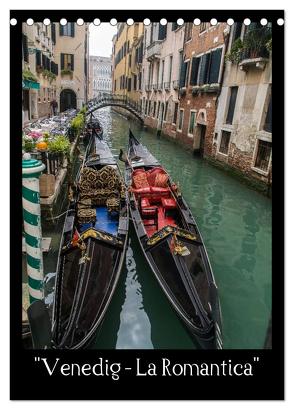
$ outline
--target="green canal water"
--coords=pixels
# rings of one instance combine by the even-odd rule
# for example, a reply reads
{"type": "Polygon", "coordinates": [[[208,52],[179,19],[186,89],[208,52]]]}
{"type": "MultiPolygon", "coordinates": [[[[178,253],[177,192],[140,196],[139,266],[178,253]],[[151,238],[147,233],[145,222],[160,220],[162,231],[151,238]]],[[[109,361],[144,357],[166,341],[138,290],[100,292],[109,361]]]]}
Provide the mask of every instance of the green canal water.
{"type": "MultiPolygon", "coordinates": [[[[175,181],[179,182],[183,193],[201,230],[219,290],[223,319],[223,336],[224,348],[263,348],[271,309],[271,201],[200,158],[194,157],[191,153],[178,145],[143,128],[138,122],[128,120],[107,108],[96,113],[103,126],[105,137],[116,157],[120,148],[126,148],[129,125],[133,131],[166,168],[175,181]]],[[[132,225],[131,224],[129,243],[125,264],[116,291],[92,348],[97,349],[173,349],[195,349],[194,344],[164,295],[143,256],[132,225]]],[[[45,257],[44,262],[46,273],[55,271],[63,218],[52,228],[43,229],[43,236],[52,236],[52,249],[45,257]]],[[[47,302],[52,303],[53,292],[47,295],[47,302]]],[[[47,276],[48,283],[53,281],[53,273],[47,276]]]]}

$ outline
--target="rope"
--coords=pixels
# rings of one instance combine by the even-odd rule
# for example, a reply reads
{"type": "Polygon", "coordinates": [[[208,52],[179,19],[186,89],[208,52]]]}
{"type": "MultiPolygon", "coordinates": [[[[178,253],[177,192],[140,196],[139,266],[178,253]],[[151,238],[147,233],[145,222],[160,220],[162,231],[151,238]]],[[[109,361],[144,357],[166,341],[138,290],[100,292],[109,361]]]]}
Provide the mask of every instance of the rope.
{"type": "Polygon", "coordinates": [[[60,213],[62,214],[55,216],[57,217],[47,218],[46,217],[46,221],[58,219],[62,216],[68,212],[68,210],[64,211],[66,212],[60,213]]]}

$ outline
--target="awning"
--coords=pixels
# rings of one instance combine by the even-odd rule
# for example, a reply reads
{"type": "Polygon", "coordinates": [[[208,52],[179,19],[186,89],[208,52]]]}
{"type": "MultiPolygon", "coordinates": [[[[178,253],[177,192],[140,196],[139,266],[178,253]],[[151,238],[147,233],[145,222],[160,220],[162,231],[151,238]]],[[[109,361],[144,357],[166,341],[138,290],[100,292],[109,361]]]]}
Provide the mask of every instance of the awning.
{"type": "Polygon", "coordinates": [[[40,84],[37,82],[27,80],[23,80],[22,83],[22,88],[25,89],[40,89],[40,84]]]}

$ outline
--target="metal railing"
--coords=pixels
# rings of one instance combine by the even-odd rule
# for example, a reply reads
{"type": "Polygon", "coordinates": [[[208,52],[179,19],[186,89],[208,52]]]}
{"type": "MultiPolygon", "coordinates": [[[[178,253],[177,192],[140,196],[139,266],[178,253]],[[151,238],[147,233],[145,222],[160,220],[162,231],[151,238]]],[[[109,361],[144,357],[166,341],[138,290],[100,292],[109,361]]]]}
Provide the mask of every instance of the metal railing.
{"type": "Polygon", "coordinates": [[[56,176],[62,167],[64,159],[64,155],[60,153],[45,152],[41,152],[41,159],[45,166],[45,168],[44,173],[49,174],[56,176]]]}

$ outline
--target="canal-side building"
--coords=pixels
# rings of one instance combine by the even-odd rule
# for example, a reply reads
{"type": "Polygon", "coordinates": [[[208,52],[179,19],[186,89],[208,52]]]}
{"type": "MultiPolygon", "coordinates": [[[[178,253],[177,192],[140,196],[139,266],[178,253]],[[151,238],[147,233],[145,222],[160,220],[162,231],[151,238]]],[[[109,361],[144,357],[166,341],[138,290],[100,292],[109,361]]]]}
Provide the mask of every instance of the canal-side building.
{"type": "Polygon", "coordinates": [[[78,25],[72,22],[68,22],[65,26],[58,23],[55,24],[56,29],[55,61],[59,66],[59,73],[56,84],[57,88],[57,97],[58,107],[61,113],[69,108],[75,108],[80,109],[87,100],[88,91],[89,51],[89,24],[78,25]]]}
{"type": "Polygon", "coordinates": [[[113,38],[113,92],[117,95],[123,95],[137,102],[140,100],[140,94],[139,90],[141,87],[141,66],[143,47],[143,23],[135,23],[130,26],[125,23],[119,23],[117,27],[117,33],[113,38]]]}
{"type": "Polygon", "coordinates": [[[56,78],[59,72],[58,66],[55,62],[56,25],[52,24],[48,26],[41,23],[35,23],[30,26],[23,22],[22,29],[22,68],[23,72],[22,91],[23,126],[29,121],[37,119],[51,114],[50,103],[56,97],[57,87],[56,78]]]}
{"type": "Polygon", "coordinates": [[[192,23],[186,23],[185,28],[184,41],[180,73],[179,94],[180,103],[177,124],[176,138],[182,143],[195,151],[200,153],[205,156],[212,156],[213,145],[214,127],[215,123],[217,98],[221,87],[222,75],[225,57],[226,39],[228,38],[229,28],[226,23],[219,23],[214,26],[207,22],[203,22],[197,26],[192,23]]]}
{"type": "Polygon", "coordinates": [[[141,94],[142,110],[145,117],[144,121],[146,125],[161,131],[172,138],[176,138],[176,126],[179,107],[179,101],[178,97],[180,69],[182,58],[184,34],[184,26],[179,26],[175,23],[169,23],[165,26],[158,23],[153,23],[144,29],[144,52],[142,66],[143,85],[141,94]]]}
{"type": "Polygon", "coordinates": [[[89,99],[95,98],[101,93],[112,93],[112,60],[110,57],[96,56],[90,56],[89,59],[89,99]]]}
{"type": "Polygon", "coordinates": [[[263,27],[252,22],[248,27],[236,22],[230,34],[222,88],[219,96],[213,144],[213,158],[219,163],[235,169],[252,180],[258,180],[270,185],[271,181],[272,134],[272,97],[271,93],[272,73],[271,42],[271,26],[263,27]]]}

